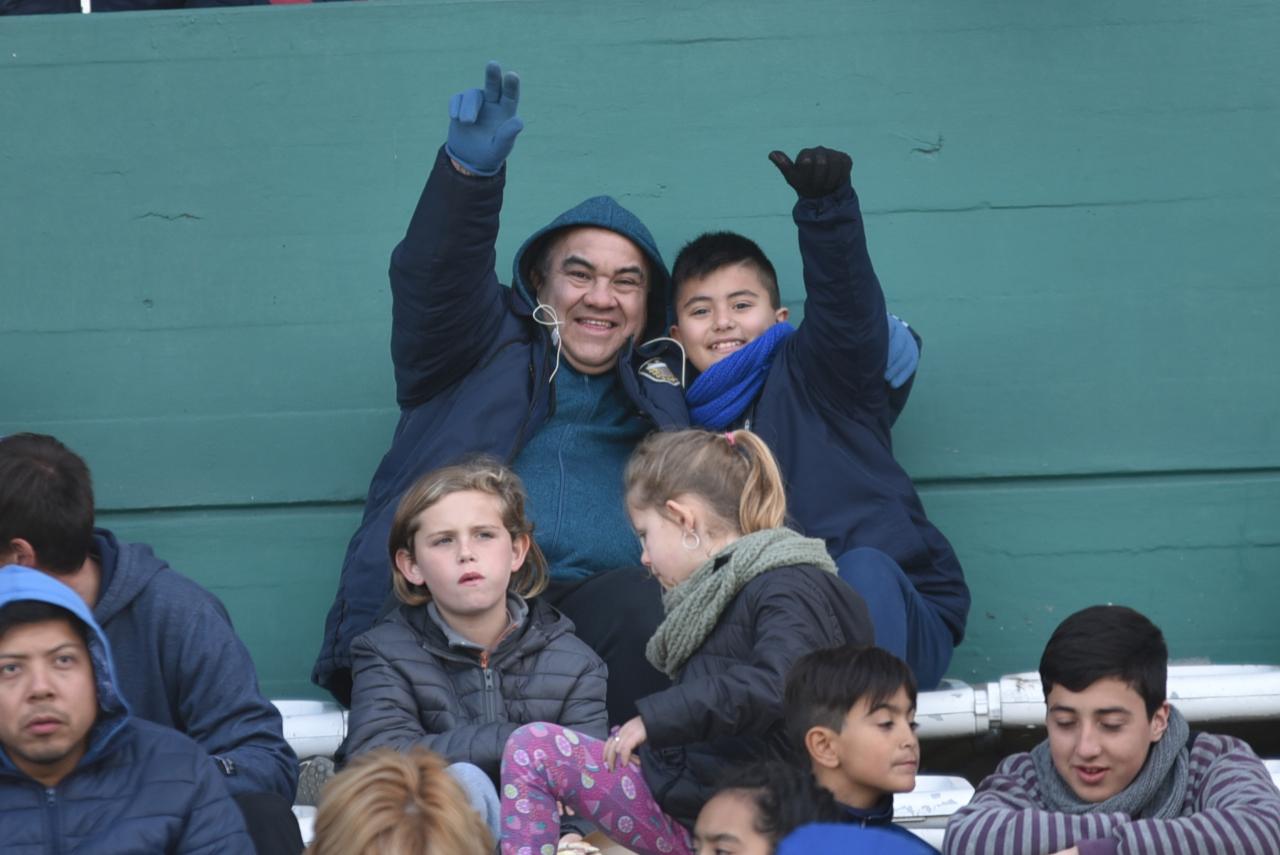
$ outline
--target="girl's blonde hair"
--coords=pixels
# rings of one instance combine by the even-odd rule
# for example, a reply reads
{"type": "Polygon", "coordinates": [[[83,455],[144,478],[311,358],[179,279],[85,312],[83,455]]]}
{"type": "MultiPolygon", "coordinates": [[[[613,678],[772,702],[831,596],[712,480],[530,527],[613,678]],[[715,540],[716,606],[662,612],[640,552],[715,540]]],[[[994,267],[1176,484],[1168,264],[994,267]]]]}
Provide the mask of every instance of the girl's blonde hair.
{"type": "Polygon", "coordinates": [[[660,508],[669,500],[686,494],[700,497],[726,524],[735,525],[742,535],[783,525],[786,517],[785,487],[776,460],[763,440],[747,429],[721,433],[692,429],[675,432],[654,433],[641,442],[630,458],[624,476],[628,502],[638,508],[660,508]]]}
{"type": "Polygon", "coordinates": [[[492,855],[494,845],[489,829],[470,804],[460,786],[446,770],[446,760],[418,746],[405,754],[384,747],[360,756],[325,785],[315,819],[315,838],[307,851],[308,855],[492,855]]]}
{"type": "Polygon", "coordinates": [[[404,494],[393,517],[388,543],[391,565],[392,583],[397,599],[410,606],[424,605],[432,599],[426,585],[411,584],[396,567],[396,555],[402,549],[414,555],[414,538],[420,526],[421,514],[448,495],[458,492],[475,491],[495,496],[500,500],[503,526],[514,541],[521,535],[528,535],[530,546],[523,565],[511,577],[508,589],[523,597],[534,597],[545,589],[549,576],[545,557],[533,539],[533,525],[525,515],[526,495],[521,481],[514,472],[493,458],[480,457],[468,462],[435,470],[422,476],[404,494]]]}

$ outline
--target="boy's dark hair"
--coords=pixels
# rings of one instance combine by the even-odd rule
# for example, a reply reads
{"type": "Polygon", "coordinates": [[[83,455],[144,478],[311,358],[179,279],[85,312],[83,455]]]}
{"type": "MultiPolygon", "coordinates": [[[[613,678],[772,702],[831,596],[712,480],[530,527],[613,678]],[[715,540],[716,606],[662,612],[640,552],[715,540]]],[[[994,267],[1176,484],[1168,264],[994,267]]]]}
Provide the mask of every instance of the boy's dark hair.
{"type": "Polygon", "coordinates": [[[778,761],[762,761],[730,770],[719,782],[716,793],[737,792],[750,799],[756,808],[755,830],[770,839],[774,846],[798,827],[813,823],[841,822],[846,817],[831,793],[818,785],[810,773],[791,764],[778,761]]]}
{"type": "Polygon", "coordinates": [[[755,269],[768,293],[772,309],[781,308],[781,303],[775,268],[761,249],[755,242],[737,233],[724,231],[705,233],[686,244],[679,252],[672,271],[673,293],[678,294],[680,288],[687,280],[703,278],[725,267],[742,264],[755,269]]]}
{"type": "Polygon", "coordinates": [[[29,433],[21,433],[0,438],[0,550],[6,550],[13,539],[20,538],[29,542],[37,555],[42,569],[55,573],[69,573],[78,570],[91,552],[94,520],[94,499],[90,471],[83,460],[52,436],[29,433]]]}
{"type": "Polygon", "coordinates": [[[89,628],[80,618],[70,611],[60,606],[40,600],[15,600],[0,608],[0,640],[12,629],[21,626],[54,621],[66,621],[74,629],[87,649],[89,645],[89,628]]]}
{"type": "Polygon", "coordinates": [[[793,748],[798,751],[798,758],[806,762],[808,758],[805,736],[812,727],[823,726],[839,733],[850,710],[864,698],[871,709],[889,701],[899,689],[905,689],[914,708],[917,700],[917,683],[909,666],[893,654],[879,647],[851,644],[812,652],[800,658],[792,667],[787,677],[784,702],[786,732],[793,748]]]}
{"type": "Polygon", "coordinates": [[[1122,680],[1143,698],[1149,718],[1166,700],[1168,649],[1161,630],[1137,610],[1122,606],[1100,605],[1083,609],[1066,618],[1055,630],[1045,648],[1039,667],[1043,690],[1046,698],[1053,686],[1060,685],[1072,692],[1081,692],[1100,679],[1112,677],[1122,680]]]}

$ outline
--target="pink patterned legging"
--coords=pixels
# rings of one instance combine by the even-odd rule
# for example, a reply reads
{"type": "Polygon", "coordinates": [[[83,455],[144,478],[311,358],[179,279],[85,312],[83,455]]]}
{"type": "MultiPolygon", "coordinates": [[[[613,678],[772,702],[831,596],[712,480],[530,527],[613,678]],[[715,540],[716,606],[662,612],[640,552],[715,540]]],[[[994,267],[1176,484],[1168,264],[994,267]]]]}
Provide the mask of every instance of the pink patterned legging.
{"type": "Polygon", "coordinates": [[[501,766],[502,855],[555,855],[560,834],[558,801],[595,824],[614,841],[642,855],[693,855],[692,840],[687,830],[660,810],[638,768],[631,766],[609,771],[603,763],[604,742],[551,723],[533,723],[518,728],[507,741],[501,766]]]}

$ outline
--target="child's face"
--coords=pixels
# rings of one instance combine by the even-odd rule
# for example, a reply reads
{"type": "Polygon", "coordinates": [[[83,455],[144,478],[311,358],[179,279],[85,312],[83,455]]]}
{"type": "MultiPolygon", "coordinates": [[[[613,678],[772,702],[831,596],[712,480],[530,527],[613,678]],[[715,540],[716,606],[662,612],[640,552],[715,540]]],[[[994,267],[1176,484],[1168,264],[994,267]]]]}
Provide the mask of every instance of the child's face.
{"type": "Polygon", "coordinates": [[[683,344],[688,360],[700,371],[704,371],[713,364],[744,347],[778,322],[786,320],[789,310],[772,306],[768,290],[754,267],[736,263],[719,269],[701,279],[691,279],[682,283],[676,296],[676,322],[670,330],[671,337],[683,344]]]}
{"type": "Polygon", "coordinates": [[[696,544],[690,530],[682,528],[678,522],[656,508],[638,508],[628,502],[628,515],[642,547],[641,561],[657,579],[664,590],[670,590],[688,579],[703,562],[707,560],[708,554],[704,544],[696,544]]]}
{"type": "Polygon", "coordinates": [[[1051,754],[1055,768],[1079,798],[1090,803],[1102,802],[1124,790],[1142,769],[1152,744],[1162,738],[1167,728],[1168,704],[1164,705],[1149,719],[1142,696],[1120,678],[1108,677],[1095,681],[1080,693],[1055,684],[1048,694],[1046,723],[1051,754]]]}
{"type": "Polygon", "coordinates": [[[400,550],[396,557],[397,568],[410,583],[425,585],[445,620],[451,617],[475,618],[506,608],[506,594],[511,574],[521,567],[529,547],[529,539],[525,534],[513,540],[503,523],[501,499],[482,491],[461,491],[447,495],[418,516],[419,527],[414,536],[412,556],[407,550],[400,550]]]}
{"type": "Polygon", "coordinates": [[[841,777],[848,786],[846,793],[837,793],[838,799],[860,808],[870,808],[886,793],[908,792],[914,789],[919,759],[919,745],[915,730],[915,710],[905,688],[900,688],[892,697],[872,709],[867,699],[860,699],[847,715],[841,732],[836,735],[835,748],[839,757],[841,777]]]}
{"type": "Polygon", "coordinates": [[[716,795],[706,803],[698,815],[694,831],[694,844],[696,855],[770,855],[774,850],[772,843],[767,837],[756,830],[756,807],[748,794],[738,791],[725,791],[716,795]]]}

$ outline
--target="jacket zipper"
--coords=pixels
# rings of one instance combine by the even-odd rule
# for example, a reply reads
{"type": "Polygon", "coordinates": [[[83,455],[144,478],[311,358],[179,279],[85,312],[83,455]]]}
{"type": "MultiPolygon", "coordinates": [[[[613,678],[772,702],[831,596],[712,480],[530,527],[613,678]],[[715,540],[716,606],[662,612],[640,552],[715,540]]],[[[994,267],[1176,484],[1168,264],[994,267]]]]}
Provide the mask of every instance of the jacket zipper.
{"type": "Polygon", "coordinates": [[[45,788],[45,810],[47,834],[47,839],[49,846],[49,852],[58,853],[62,852],[62,848],[56,815],[57,804],[55,788],[45,788]]]}
{"type": "Polygon", "coordinates": [[[497,720],[496,702],[495,697],[496,693],[493,672],[489,666],[490,659],[488,651],[483,651],[480,656],[480,664],[484,679],[485,701],[485,714],[487,722],[493,722],[497,720]]]}

